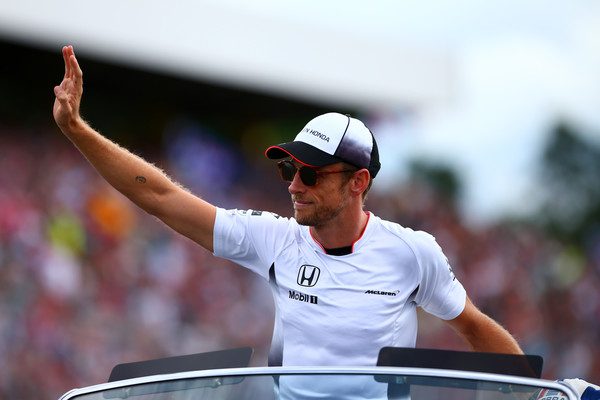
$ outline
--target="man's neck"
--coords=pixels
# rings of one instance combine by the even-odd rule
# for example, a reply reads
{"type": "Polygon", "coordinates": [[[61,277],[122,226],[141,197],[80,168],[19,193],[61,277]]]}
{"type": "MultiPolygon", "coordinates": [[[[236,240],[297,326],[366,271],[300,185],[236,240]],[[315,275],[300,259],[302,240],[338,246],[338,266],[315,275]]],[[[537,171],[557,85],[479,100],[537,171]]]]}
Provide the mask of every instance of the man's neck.
{"type": "Polygon", "coordinates": [[[355,213],[340,215],[325,225],[317,227],[310,227],[311,234],[325,249],[331,249],[348,246],[351,246],[360,238],[364,231],[369,218],[368,214],[362,208],[355,213]]]}

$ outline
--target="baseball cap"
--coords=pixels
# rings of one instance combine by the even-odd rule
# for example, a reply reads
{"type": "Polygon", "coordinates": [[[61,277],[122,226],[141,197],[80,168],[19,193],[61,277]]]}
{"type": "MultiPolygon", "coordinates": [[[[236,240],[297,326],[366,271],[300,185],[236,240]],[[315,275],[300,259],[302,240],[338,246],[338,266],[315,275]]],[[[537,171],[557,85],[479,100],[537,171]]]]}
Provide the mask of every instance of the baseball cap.
{"type": "Polygon", "coordinates": [[[264,153],[270,159],[278,159],[291,157],[304,164],[315,167],[320,167],[339,162],[345,162],[360,168],[368,169],[372,178],[376,176],[381,166],[379,160],[378,148],[374,137],[370,130],[360,120],[338,113],[332,112],[315,117],[297,134],[294,141],[271,146],[264,153]]]}

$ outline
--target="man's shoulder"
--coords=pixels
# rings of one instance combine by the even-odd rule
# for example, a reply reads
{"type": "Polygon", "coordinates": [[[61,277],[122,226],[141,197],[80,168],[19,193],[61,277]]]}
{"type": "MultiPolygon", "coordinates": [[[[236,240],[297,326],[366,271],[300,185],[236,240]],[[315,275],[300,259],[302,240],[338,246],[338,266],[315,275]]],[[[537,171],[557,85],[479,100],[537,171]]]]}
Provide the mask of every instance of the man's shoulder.
{"type": "Polygon", "coordinates": [[[215,223],[217,225],[222,224],[229,225],[234,224],[239,228],[246,227],[250,228],[252,227],[260,229],[262,228],[276,231],[285,230],[298,230],[298,224],[293,218],[283,217],[273,212],[260,210],[248,209],[228,209],[220,208],[217,212],[217,219],[215,223]]]}
{"type": "Polygon", "coordinates": [[[438,246],[434,236],[427,232],[420,230],[415,230],[409,227],[407,227],[395,222],[376,217],[375,220],[381,227],[382,234],[394,237],[404,242],[414,251],[420,250],[424,248],[437,248],[438,246]]]}
{"type": "Polygon", "coordinates": [[[289,220],[289,218],[283,217],[273,212],[260,210],[248,209],[227,209],[221,208],[220,210],[226,214],[231,216],[248,217],[262,217],[269,218],[275,220],[283,219],[284,220],[289,220]]]}
{"type": "Polygon", "coordinates": [[[383,229],[387,234],[393,235],[403,239],[412,240],[421,240],[434,237],[430,234],[421,230],[416,230],[412,228],[404,226],[399,223],[384,219],[379,217],[375,217],[374,219],[383,229]]]}

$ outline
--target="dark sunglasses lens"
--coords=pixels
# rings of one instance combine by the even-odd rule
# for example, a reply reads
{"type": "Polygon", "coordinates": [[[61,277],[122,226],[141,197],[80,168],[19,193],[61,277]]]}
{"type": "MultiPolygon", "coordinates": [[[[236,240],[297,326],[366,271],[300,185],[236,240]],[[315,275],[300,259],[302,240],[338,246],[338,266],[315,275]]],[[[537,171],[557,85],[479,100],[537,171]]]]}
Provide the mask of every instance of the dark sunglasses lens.
{"type": "Polygon", "coordinates": [[[286,181],[291,182],[293,179],[295,175],[297,170],[296,168],[291,162],[287,161],[282,161],[278,163],[278,165],[280,174],[283,180],[286,181]]]}
{"type": "Polygon", "coordinates": [[[315,170],[311,168],[307,167],[301,167],[299,171],[300,173],[300,177],[304,185],[309,186],[313,186],[316,184],[317,178],[317,174],[315,170]]]}
{"type": "Polygon", "coordinates": [[[277,164],[282,180],[289,182],[293,181],[295,174],[299,171],[300,178],[304,185],[309,186],[315,186],[317,179],[317,173],[314,169],[307,167],[301,167],[299,170],[291,161],[281,161],[277,164]]]}

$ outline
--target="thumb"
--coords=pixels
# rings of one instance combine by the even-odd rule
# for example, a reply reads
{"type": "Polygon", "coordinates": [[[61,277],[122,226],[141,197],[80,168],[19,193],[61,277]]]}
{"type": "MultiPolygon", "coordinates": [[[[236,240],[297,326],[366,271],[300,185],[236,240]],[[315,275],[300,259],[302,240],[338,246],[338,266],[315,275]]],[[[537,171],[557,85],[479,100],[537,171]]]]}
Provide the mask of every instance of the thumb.
{"type": "Polygon", "coordinates": [[[54,89],[54,93],[56,97],[56,98],[61,104],[65,104],[68,103],[68,96],[66,92],[59,86],[55,86],[54,89]]]}
{"type": "Polygon", "coordinates": [[[53,90],[56,97],[60,97],[61,94],[64,93],[64,92],[60,86],[55,86],[53,90]]]}

